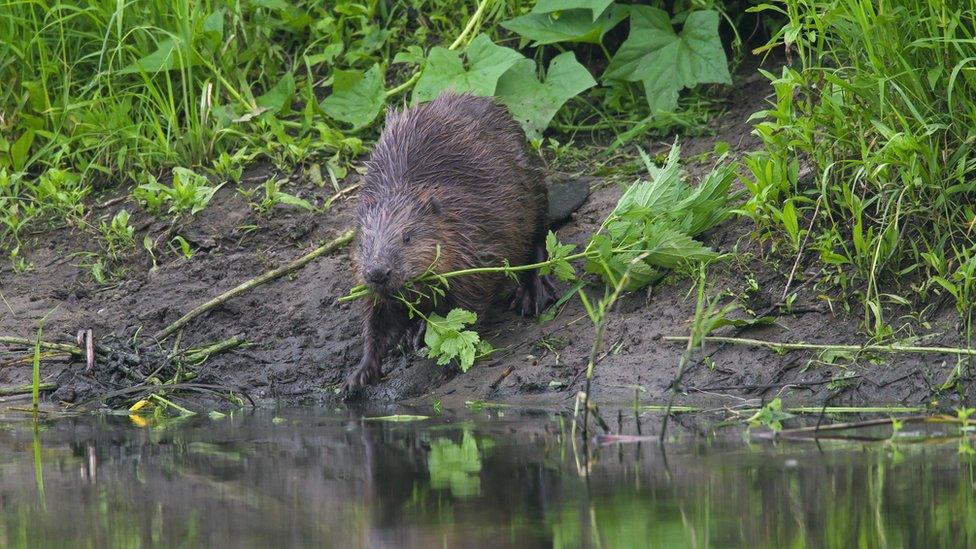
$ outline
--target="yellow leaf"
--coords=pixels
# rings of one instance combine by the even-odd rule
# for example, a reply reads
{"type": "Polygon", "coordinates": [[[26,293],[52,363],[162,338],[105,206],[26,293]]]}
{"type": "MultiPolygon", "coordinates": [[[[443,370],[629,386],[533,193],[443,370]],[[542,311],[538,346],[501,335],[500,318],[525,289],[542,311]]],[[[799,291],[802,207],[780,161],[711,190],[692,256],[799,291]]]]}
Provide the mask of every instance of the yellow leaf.
{"type": "Polygon", "coordinates": [[[147,405],[150,404],[150,400],[142,399],[133,404],[129,409],[130,412],[136,412],[140,410],[147,405]]]}

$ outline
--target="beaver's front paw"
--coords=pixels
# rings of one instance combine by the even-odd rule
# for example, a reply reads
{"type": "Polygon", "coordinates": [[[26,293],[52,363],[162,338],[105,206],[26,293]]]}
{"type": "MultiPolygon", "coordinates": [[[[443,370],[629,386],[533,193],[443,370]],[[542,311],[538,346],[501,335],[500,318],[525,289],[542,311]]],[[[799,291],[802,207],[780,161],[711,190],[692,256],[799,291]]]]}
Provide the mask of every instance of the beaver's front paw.
{"type": "Polygon", "coordinates": [[[351,392],[366,386],[377,383],[382,378],[382,373],[379,360],[364,357],[360,362],[355,372],[348,376],[343,385],[343,390],[347,392],[351,392]]]}

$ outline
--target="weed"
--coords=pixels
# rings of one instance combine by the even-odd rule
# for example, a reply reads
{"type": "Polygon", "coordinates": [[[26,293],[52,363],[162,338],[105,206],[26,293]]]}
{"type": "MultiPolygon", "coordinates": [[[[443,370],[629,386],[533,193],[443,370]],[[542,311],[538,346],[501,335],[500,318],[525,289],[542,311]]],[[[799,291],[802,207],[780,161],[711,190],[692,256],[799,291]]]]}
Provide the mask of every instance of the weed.
{"type": "Polygon", "coordinates": [[[138,201],[151,213],[159,214],[164,206],[168,205],[168,212],[176,217],[187,214],[193,215],[203,210],[223,184],[214,186],[208,185],[208,181],[205,177],[185,168],[173,168],[172,177],[172,182],[170,186],[161,183],[151,174],[146,175],[148,182],[142,184],[133,190],[133,197],[138,201]]]}
{"type": "Polygon", "coordinates": [[[259,213],[267,215],[279,204],[289,205],[301,208],[307,211],[311,211],[315,209],[313,205],[306,200],[281,190],[281,187],[288,181],[270,178],[265,181],[262,188],[264,195],[260,202],[252,202],[252,208],[259,213]]]}
{"type": "Polygon", "coordinates": [[[129,223],[130,214],[124,209],[116,213],[113,217],[110,222],[102,221],[99,226],[99,229],[108,254],[113,259],[119,259],[125,252],[134,247],[134,233],[135,229],[129,223]]]}
{"type": "Polygon", "coordinates": [[[891,293],[903,295],[910,285],[917,291],[949,292],[964,318],[971,316],[970,273],[966,264],[976,249],[972,228],[972,181],[976,171],[972,156],[976,135],[976,81],[968,77],[976,50],[976,8],[969,4],[902,0],[880,3],[869,0],[788,0],[760,8],[787,16],[787,22],[770,44],[781,44],[799,56],[799,64],[776,75],[767,73],[776,93],[771,107],[757,115],[761,120],[754,131],[763,141],[765,151],[748,159],[746,184],[751,196],[742,210],[766,232],[780,234],[796,250],[803,217],[811,220],[813,249],[833,272],[832,279],[843,289],[853,293],[864,308],[864,327],[879,341],[892,332],[885,313],[891,293]],[[797,165],[811,166],[811,177],[797,177],[797,165]],[[922,284],[904,284],[922,279],[922,284]]]}
{"type": "MultiPolygon", "coordinates": [[[[448,89],[497,96],[537,144],[556,119],[556,128],[577,127],[594,117],[614,133],[633,129],[613,149],[647,132],[670,127],[701,127],[705,110],[684,104],[678,92],[710,82],[729,83],[729,70],[717,27],[724,13],[722,2],[652,2],[653,6],[633,6],[612,1],[575,3],[569,10],[551,2],[505,2],[496,0],[406,0],[402,2],[282,0],[244,3],[216,0],[175,4],[156,0],[136,3],[6,3],[0,15],[0,171],[0,245],[6,251],[18,244],[24,227],[56,218],[70,222],[82,216],[84,200],[96,176],[110,185],[137,182],[133,195],[151,211],[181,215],[199,212],[214,189],[196,174],[208,171],[223,181],[239,182],[245,166],[260,157],[288,170],[311,159],[320,167],[317,185],[329,181],[337,192],[353,157],[363,153],[386,107],[407,94],[413,103],[448,89]],[[611,53],[603,35],[628,20],[627,39],[611,53]],[[164,186],[150,176],[174,169],[173,183],[164,186]],[[525,42],[518,50],[509,46],[512,31],[525,42]]],[[[269,191],[261,208],[268,210],[289,198],[269,191]]]]}

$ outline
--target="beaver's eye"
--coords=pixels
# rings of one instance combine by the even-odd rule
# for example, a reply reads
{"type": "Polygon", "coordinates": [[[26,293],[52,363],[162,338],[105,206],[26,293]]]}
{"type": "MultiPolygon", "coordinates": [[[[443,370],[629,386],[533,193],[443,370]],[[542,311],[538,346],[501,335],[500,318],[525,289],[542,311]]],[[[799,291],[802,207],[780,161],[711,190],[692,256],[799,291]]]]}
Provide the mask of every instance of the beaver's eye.
{"type": "Polygon", "coordinates": [[[404,244],[409,244],[411,240],[412,236],[413,235],[407,234],[405,234],[402,236],[402,240],[404,244]]]}

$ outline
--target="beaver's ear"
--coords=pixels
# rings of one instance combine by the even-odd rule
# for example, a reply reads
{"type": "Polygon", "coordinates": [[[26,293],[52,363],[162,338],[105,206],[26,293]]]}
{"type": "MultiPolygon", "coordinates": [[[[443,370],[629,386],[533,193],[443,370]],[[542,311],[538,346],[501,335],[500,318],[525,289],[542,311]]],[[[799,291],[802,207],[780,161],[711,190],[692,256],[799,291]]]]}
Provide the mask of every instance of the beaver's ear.
{"type": "Polygon", "coordinates": [[[442,210],[442,206],[439,200],[435,198],[430,198],[425,202],[424,209],[425,213],[429,215],[436,215],[440,214],[442,210]]]}

